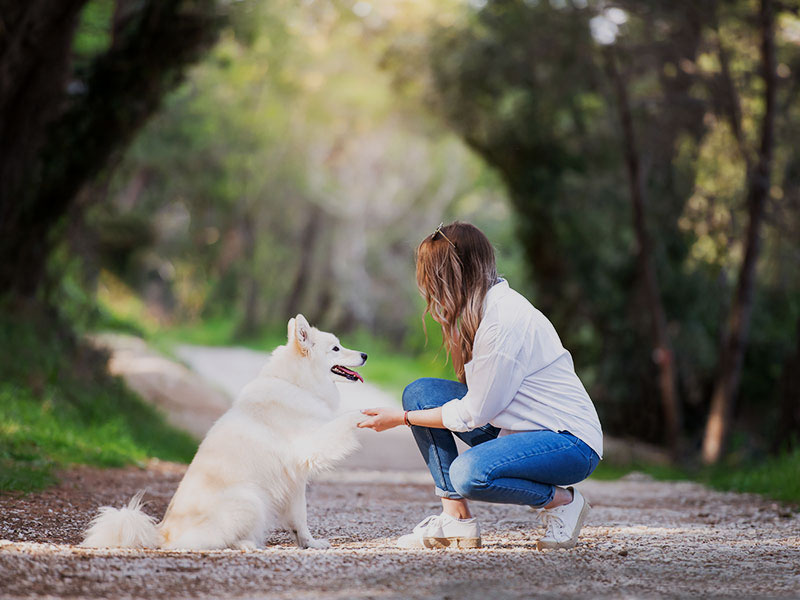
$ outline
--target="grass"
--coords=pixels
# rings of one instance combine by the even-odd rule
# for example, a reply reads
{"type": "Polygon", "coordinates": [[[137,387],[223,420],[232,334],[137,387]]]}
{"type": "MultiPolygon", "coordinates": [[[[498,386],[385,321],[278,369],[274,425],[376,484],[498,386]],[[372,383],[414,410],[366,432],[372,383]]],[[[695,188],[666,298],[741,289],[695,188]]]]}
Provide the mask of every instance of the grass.
{"type": "Polygon", "coordinates": [[[142,462],[150,457],[189,462],[198,444],[192,437],[169,426],[158,412],[125,387],[124,382],[105,373],[105,358],[95,351],[77,343],[61,324],[37,315],[35,319],[14,319],[0,316],[0,491],[33,491],[55,483],[57,469],[73,464],[116,466],[142,462]]]}
{"type": "Polygon", "coordinates": [[[633,472],[642,472],[658,480],[668,481],[673,480],[686,480],[691,478],[687,471],[679,468],[667,465],[643,464],[638,464],[618,465],[605,460],[600,463],[591,476],[594,479],[609,481],[618,479],[633,472]]]}
{"type": "Polygon", "coordinates": [[[674,466],[645,464],[617,465],[603,461],[591,476],[594,480],[616,480],[632,472],[642,472],[660,481],[695,481],[719,490],[758,494],[774,500],[800,506],[800,447],[760,461],[740,462],[731,461],[712,467],[694,467],[682,468],[674,466]]]}
{"type": "Polygon", "coordinates": [[[711,470],[707,475],[707,482],[713,487],[718,489],[761,494],[773,499],[800,505],[800,447],[796,447],[793,451],[787,451],[777,456],[768,458],[761,462],[737,467],[721,467],[711,470]]]}

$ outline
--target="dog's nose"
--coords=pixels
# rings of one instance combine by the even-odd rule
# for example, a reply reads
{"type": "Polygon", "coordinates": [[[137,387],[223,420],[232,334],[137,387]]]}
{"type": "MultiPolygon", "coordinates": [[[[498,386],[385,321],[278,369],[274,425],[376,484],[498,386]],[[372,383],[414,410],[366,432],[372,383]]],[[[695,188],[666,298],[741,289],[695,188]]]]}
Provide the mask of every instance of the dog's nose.
{"type": "Polygon", "coordinates": [[[365,361],[366,361],[368,356],[367,354],[362,352],[361,355],[362,359],[365,361]]]}

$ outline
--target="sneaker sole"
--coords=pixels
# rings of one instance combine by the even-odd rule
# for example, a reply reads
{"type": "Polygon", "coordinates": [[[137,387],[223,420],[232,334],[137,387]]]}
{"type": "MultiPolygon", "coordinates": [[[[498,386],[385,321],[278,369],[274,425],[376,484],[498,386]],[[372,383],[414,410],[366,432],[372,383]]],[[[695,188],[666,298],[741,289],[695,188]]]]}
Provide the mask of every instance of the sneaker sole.
{"type": "Polygon", "coordinates": [[[462,549],[472,549],[482,547],[481,538],[462,538],[456,537],[452,538],[430,537],[421,539],[425,547],[431,549],[445,549],[449,548],[462,549]]]}
{"type": "Polygon", "coordinates": [[[587,501],[584,501],[584,505],[578,517],[574,536],[569,540],[562,542],[541,540],[537,541],[537,550],[552,549],[565,549],[574,547],[576,545],[586,517],[591,507],[587,501]]]}

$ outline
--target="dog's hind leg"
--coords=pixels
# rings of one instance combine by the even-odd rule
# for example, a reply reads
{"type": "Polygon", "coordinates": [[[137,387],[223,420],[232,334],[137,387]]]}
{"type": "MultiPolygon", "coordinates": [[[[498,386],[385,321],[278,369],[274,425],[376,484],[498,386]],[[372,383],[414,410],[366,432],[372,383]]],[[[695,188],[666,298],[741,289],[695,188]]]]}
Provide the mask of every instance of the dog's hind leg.
{"type": "Polygon", "coordinates": [[[165,521],[163,535],[169,541],[162,546],[166,549],[191,549],[198,550],[232,548],[251,550],[257,548],[263,541],[267,524],[267,514],[262,500],[254,486],[246,485],[234,486],[215,496],[202,498],[184,514],[175,509],[171,512],[169,521],[165,521]]]}
{"type": "Polygon", "coordinates": [[[287,526],[296,538],[297,543],[300,548],[305,548],[326,549],[331,547],[330,542],[326,539],[314,539],[308,527],[307,520],[306,487],[305,482],[299,482],[297,486],[291,495],[284,517],[287,526]]]}
{"type": "Polygon", "coordinates": [[[258,544],[251,540],[240,540],[233,545],[234,548],[239,550],[246,551],[254,551],[258,549],[258,544]]]}

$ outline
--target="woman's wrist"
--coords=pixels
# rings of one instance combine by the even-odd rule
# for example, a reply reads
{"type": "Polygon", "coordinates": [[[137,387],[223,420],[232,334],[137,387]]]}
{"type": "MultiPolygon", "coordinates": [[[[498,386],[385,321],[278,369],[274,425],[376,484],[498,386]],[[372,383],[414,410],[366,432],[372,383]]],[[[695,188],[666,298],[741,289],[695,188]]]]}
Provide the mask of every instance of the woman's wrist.
{"type": "Polygon", "coordinates": [[[403,419],[403,424],[410,427],[411,425],[410,421],[409,420],[409,410],[405,410],[404,412],[403,419]]]}

